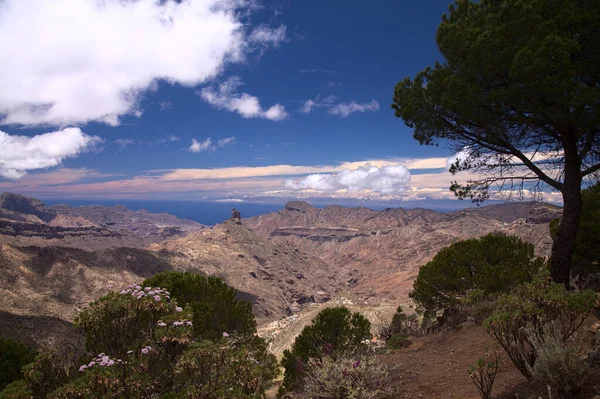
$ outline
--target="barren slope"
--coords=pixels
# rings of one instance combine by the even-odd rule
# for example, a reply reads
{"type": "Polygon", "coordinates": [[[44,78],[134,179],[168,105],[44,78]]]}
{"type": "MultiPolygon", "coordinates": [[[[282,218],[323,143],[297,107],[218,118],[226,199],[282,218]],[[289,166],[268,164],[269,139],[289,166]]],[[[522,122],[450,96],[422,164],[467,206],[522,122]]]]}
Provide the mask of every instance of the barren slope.
{"type": "Polygon", "coordinates": [[[302,202],[295,201],[287,204],[282,211],[247,219],[243,222],[254,231],[280,245],[291,244],[317,256],[337,270],[341,271],[350,292],[374,304],[384,298],[399,301],[406,301],[419,267],[426,263],[443,247],[460,240],[474,238],[493,232],[501,232],[515,235],[535,244],[538,255],[549,255],[551,244],[547,222],[558,215],[558,209],[544,204],[504,204],[444,214],[422,209],[403,210],[399,208],[376,211],[364,208],[345,208],[336,206],[319,209],[302,202]]]}

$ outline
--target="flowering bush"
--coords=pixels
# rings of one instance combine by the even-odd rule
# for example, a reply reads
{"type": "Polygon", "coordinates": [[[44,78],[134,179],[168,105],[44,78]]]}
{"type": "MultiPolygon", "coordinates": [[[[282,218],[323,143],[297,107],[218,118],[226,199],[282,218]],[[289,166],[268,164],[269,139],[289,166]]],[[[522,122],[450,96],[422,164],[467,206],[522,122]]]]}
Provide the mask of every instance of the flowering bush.
{"type": "Polygon", "coordinates": [[[242,342],[251,338],[256,331],[256,323],[253,316],[251,304],[237,298],[238,293],[217,277],[207,277],[197,274],[168,271],[160,273],[145,281],[144,285],[165,287],[179,304],[192,307],[192,320],[194,324],[194,339],[218,341],[224,331],[235,337],[236,341],[242,342]]]}
{"type": "Polygon", "coordinates": [[[326,357],[336,358],[345,355],[352,356],[362,354],[368,350],[366,343],[371,337],[370,330],[371,326],[369,321],[359,313],[353,313],[345,307],[337,307],[323,309],[309,326],[305,327],[301,333],[296,339],[291,349],[284,352],[281,363],[285,370],[284,380],[279,392],[280,397],[286,392],[299,390],[302,386],[303,379],[310,366],[309,359],[315,359],[320,360],[326,357]]]}
{"type": "Polygon", "coordinates": [[[316,398],[323,399],[367,399],[383,397],[391,393],[389,387],[390,380],[387,368],[369,354],[357,356],[344,355],[338,358],[326,357],[321,360],[315,359],[309,359],[301,395],[303,398],[310,399],[316,398]]]}
{"type": "MultiPolygon", "coordinates": [[[[233,332],[221,331],[218,340],[206,341],[197,339],[192,304],[178,305],[167,289],[153,286],[132,285],[118,292],[114,291],[94,302],[78,316],[75,324],[85,333],[87,354],[74,367],[65,367],[52,355],[41,355],[25,369],[25,383],[11,386],[11,395],[5,398],[21,399],[30,392],[37,398],[67,399],[86,398],[200,398],[204,399],[233,398],[239,399],[260,397],[269,386],[277,371],[275,357],[267,352],[265,341],[251,334],[242,340],[233,332]]],[[[223,283],[224,292],[228,293],[231,289],[223,283]]]]}

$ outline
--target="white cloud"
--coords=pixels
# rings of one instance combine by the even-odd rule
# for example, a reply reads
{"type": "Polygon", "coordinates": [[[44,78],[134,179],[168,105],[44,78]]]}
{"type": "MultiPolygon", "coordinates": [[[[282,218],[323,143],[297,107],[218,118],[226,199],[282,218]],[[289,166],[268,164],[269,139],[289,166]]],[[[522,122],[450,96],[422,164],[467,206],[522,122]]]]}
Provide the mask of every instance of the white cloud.
{"type": "Polygon", "coordinates": [[[230,144],[233,144],[235,140],[235,137],[231,136],[233,137],[229,137],[221,139],[217,141],[217,145],[220,147],[223,147],[230,144]]]}
{"type": "Polygon", "coordinates": [[[223,147],[234,143],[236,137],[226,137],[228,138],[219,139],[215,145],[210,137],[205,140],[200,142],[196,139],[192,139],[192,143],[189,148],[190,152],[198,153],[204,151],[215,151],[217,147],[223,147]]]}
{"type": "Polygon", "coordinates": [[[198,153],[204,151],[208,151],[210,150],[214,152],[215,148],[212,144],[212,142],[211,138],[207,138],[207,139],[201,142],[197,141],[196,139],[192,139],[192,143],[189,148],[190,152],[198,153]]]}
{"type": "Polygon", "coordinates": [[[450,157],[446,160],[446,168],[449,169],[457,160],[461,163],[465,162],[470,156],[470,152],[468,148],[464,148],[464,149],[450,157]]]}
{"type": "Polygon", "coordinates": [[[408,169],[402,165],[379,167],[370,165],[366,165],[356,169],[349,169],[333,174],[312,174],[300,179],[289,179],[285,181],[285,188],[298,191],[311,190],[328,193],[342,190],[351,191],[369,191],[381,194],[396,194],[405,190],[410,181],[410,173],[408,169]]]}
{"type": "Polygon", "coordinates": [[[120,147],[120,150],[124,150],[127,145],[136,143],[136,141],[131,139],[117,139],[113,141],[116,144],[120,147]]]}
{"type": "Polygon", "coordinates": [[[0,4],[0,54],[4,55],[0,68],[0,123],[30,125],[50,124],[63,126],[72,123],[85,123],[93,120],[116,126],[123,115],[141,116],[140,99],[147,91],[156,89],[158,80],[192,87],[204,83],[222,73],[227,64],[244,62],[249,53],[280,44],[285,38],[285,25],[272,30],[264,26],[251,30],[242,21],[253,8],[253,2],[241,0],[188,0],[184,1],[130,0],[2,0],[0,4]]]}
{"type": "Polygon", "coordinates": [[[379,104],[376,100],[372,100],[372,101],[368,103],[364,103],[360,104],[353,101],[349,103],[341,103],[336,105],[328,110],[328,113],[335,115],[339,115],[343,118],[347,117],[351,114],[355,112],[360,112],[362,113],[367,111],[372,112],[379,110],[379,104]]]}
{"type": "Polygon", "coordinates": [[[250,42],[265,44],[269,44],[276,47],[282,42],[286,40],[286,28],[283,24],[277,28],[273,29],[267,26],[261,26],[254,29],[249,36],[250,42]]]}
{"type": "Polygon", "coordinates": [[[212,87],[204,88],[198,93],[203,100],[217,108],[239,113],[243,118],[264,118],[277,121],[285,119],[289,116],[281,104],[275,104],[265,111],[262,107],[258,98],[245,93],[237,93],[239,87],[243,86],[243,82],[239,76],[234,76],[222,83],[216,88],[212,87]]]}
{"type": "Polygon", "coordinates": [[[165,100],[167,101],[162,101],[158,103],[160,111],[168,111],[173,109],[172,102],[169,100],[165,100]]]}
{"type": "Polygon", "coordinates": [[[337,99],[335,96],[330,96],[322,97],[319,93],[314,100],[312,99],[307,100],[300,111],[307,114],[311,112],[313,108],[330,108],[334,106],[337,99]]]}
{"type": "Polygon", "coordinates": [[[174,142],[176,142],[180,140],[181,139],[177,136],[173,135],[170,135],[158,140],[159,143],[174,142]]]}
{"type": "Polygon", "coordinates": [[[320,94],[314,99],[308,99],[300,110],[300,112],[308,114],[315,108],[325,108],[329,114],[335,115],[339,115],[344,118],[355,112],[368,112],[366,111],[374,112],[379,109],[379,104],[376,100],[366,103],[357,103],[353,101],[349,103],[337,103],[337,97],[333,96],[327,96],[322,98],[320,94]]]}
{"type": "Polygon", "coordinates": [[[326,87],[329,88],[342,88],[343,86],[344,85],[340,82],[333,81],[329,81],[326,87]]]}
{"type": "Polygon", "coordinates": [[[11,179],[19,179],[26,175],[28,171],[56,166],[62,163],[64,159],[74,157],[83,152],[90,149],[102,141],[99,137],[86,135],[78,128],[68,128],[61,130],[37,135],[33,137],[13,135],[0,131],[0,176],[11,179]]]}

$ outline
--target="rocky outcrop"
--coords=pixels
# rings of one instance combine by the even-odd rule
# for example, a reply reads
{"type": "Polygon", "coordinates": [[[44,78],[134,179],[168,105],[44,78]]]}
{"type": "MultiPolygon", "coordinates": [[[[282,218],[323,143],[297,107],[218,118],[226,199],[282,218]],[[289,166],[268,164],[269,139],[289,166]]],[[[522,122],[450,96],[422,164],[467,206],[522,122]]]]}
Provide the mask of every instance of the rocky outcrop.
{"type": "Polygon", "coordinates": [[[234,223],[238,225],[241,225],[242,223],[240,211],[233,207],[231,219],[230,220],[234,223]]]}
{"type": "Polygon", "coordinates": [[[18,214],[33,215],[45,222],[50,222],[56,216],[56,212],[50,210],[40,201],[36,199],[13,193],[4,192],[0,194],[0,209],[14,212],[18,214]]]}

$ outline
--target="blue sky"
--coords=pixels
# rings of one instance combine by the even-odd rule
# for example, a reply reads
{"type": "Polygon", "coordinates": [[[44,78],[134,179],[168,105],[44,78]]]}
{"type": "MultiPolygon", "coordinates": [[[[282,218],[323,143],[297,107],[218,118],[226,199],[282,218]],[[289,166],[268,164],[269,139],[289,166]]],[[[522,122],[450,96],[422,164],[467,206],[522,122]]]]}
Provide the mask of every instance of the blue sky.
{"type": "Polygon", "coordinates": [[[395,83],[442,59],[435,42],[436,29],[449,0],[409,1],[315,1],[311,0],[251,1],[190,0],[181,2],[148,0],[128,1],[107,0],[102,7],[92,0],[57,0],[51,8],[42,0],[8,0],[0,3],[0,52],[9,55],[0,68],[0,139],[0,191],[15,191],[46,198],[130,198],[226,200],[258,200],[288,198],[407,202],[452,199],[447,188],[453,178],[446,170],[446,160],[455,156],[443,147],[421,147],[412,137],[412,133],[389,109],[395,83]]]}

